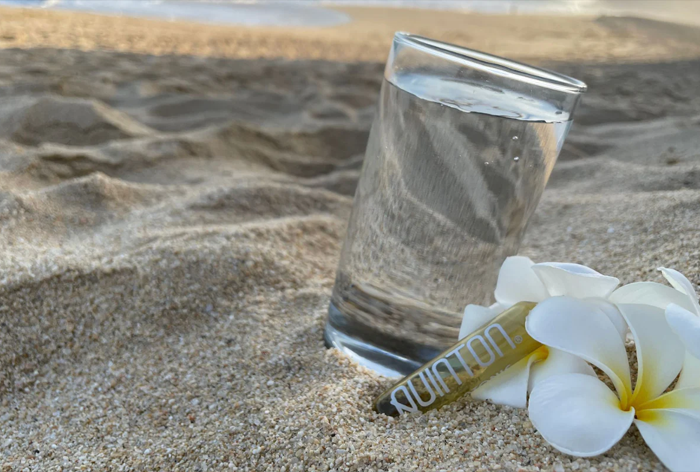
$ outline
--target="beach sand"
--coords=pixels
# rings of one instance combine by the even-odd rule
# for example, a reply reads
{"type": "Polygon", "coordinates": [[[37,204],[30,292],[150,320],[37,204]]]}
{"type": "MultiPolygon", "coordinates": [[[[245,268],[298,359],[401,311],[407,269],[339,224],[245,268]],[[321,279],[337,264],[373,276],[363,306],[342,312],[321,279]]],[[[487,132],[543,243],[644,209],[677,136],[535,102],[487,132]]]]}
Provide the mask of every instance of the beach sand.
{"type": "Polygon", "coordinates": [[[655,269],[662,264],[683,271],[696,285],[700,279],[700,30],[629,18],[505,17],[393,10],[345,9],[357,21],[337,28],[284,29],[227,27],[0,8],[0,269],[0,470],[228,470],[249,471],[664,470],[634,428],[608,454],[581,460],[557,452],[535,432],[524,411],[464,399],[439,411],[394,419],[372,413],[371,400],[391,383],[324,347],[321,335],[339,251],[393,30],[402,29],[541,64],[586,81],[590,88],[520,252],[536,260],[580,262],[626,282],[661,279],[655,269]]]}

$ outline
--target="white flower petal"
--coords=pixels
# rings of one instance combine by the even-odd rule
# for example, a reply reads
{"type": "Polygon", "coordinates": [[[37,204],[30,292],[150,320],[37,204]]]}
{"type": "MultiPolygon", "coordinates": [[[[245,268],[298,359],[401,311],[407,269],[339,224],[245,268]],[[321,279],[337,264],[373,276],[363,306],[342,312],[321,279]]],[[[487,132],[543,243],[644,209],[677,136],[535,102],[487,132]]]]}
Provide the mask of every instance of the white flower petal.
{"type": "Polygon", "coordinates": [[[589,364],[579,357],[557,349],[552,348],[548,348],[549,353],[545,360],[534,365],[531,371],[529,380],[528,391],[531,391],[539,383],[552,376],[570,373],[577,373],[595,376],[595,372],[589,364]]]}
{"type": "Polygon", "coordinates": [[[605,313],[618,331],[624,343],[626,342],[626,338],[628,327],[626,322],[615,305],[604,299],[598,298],[587,298],[586,301],[595,305],[605,313]]]}
{"type": "Polygon", "coordinates": [[[490,307],[485,307],[477,305],[468,305],[465,310],[461,326],[460,328],[459,339],[462,339],[488,323],[504,310],[497,305],[493,305],[490,307]]]}
{"type": "Polygon", "coordinates": [[[679,379],[674,389],[680,389],[694,387],[700,387],[700,360],[688,352],[686,351],[685,359],[684,362],[679,379]]]}
{"type": "Polygon", "coordinates": [[[700,304],[698,301],[698,297],[692,283],[681,273],[673,269],[665,268],[659,268],[663,275],[675,289],[684,293],[690,298],[694,308],[690,310],[700,316],[700,304]]]}
{"type": "Polygon", "coordinates": [[[677,410],[682,413],[700,418],[700,388],[685,388],[683,389],[670,391],[638,407],[638,413],[647,410],[656,410],[660,409],[667,410],[677,410]]]}
{"type": "Polygon", "coordinates": [[[685,294],[665,285],[653,282],[636,282],[621,287],[613,292],[607,299],[614,304],[646,304],[665,309],[670,303],[674,303],[684,308],[692,311],[694,309],[691,300],[685,294]]]}
{"type": "Polygon", "coordinates": [[[589,457],[604,453],[617,443],[630,427],[635,413],[633,407],[628,411],[621,410],[619,400],[609,388],[596,377],[582,374],[565,374],[550,378],[536,385],[530,396],[529,413],[531,421],[547,442],[564,453],[584,457],[589,457]]]}
{"type": "Polygon", "coordinates": [[[568,263],[550,263],[535,264],[532,269],[542,281],[551,296],[568,296],[576,298],[587,298],[594,297],[607,298],[619,284],[619,280],[613,277],[605,276],[583,265],[568,263]]]}
{"type": "Polygon", "coordinates": [[[669,304],[665,311],[666,320],[672,329],[684,343],[686,349],[695,357],[700,358],[700,317],[689,311],[675,304],[669,304]]]}
{"type": "Polygon", "coordinates": [[[619,304],[618,308],[625,319],[634,337],[635,341],[638,364],[638,371],[637,380],[631,401],[638,405],[657,397],[662,394],[678,375],[683,364],[685,353],[685,348],[666,321],[661,309],[650,305],[630,304],[619,304]]]}
{"type": "Polygon", "coordinates": [[[638,413],[638,418],[635,423],[645,441],[665,466],[675,472],[697,471],[700,463],[700,419],[675,410],[646,410],[638,413]]]}
{"type": "Polygon", "coordinates": [[[629,364],[625,347],[615,326],[604,312],[595,305],[588,302],[567,297],[554,297],[541,302],[531,311],[526,320],[526,329],[533,338],[543,344],[575,355],[603,370],[612,380],[623,404],[627,404],[631,390],[629,364]]]}
{"type": "Polygon", "coordinates": [[[520,408],[525,408],[527,404],[528,382],[532,364],[547,357],[547,347],[541,347],[530,354],[485,383],[472,392],[472,398],[480,400],[490,400],[495,403],[520,408]]]}
{"type": "Polygon", "coordinates": [[[529,258],[520,256],[514,256],[506,258],[500,269],[494,296],[497,302],[505,308],[508,308],[517,303],[523,301],[538,302],[543,300],[549,296],[547,291],[542,282],[532,270],[533,262],[529,258]]]}

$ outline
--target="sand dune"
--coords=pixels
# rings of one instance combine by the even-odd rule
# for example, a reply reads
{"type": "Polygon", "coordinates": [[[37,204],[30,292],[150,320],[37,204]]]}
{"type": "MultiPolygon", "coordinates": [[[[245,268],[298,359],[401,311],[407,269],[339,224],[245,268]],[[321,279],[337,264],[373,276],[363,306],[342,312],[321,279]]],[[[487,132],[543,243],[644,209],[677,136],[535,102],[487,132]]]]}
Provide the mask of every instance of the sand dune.
{"type": "MultiPolygon", "coordinates": [[[[553,451],[533,429],[524,412],[465,399],[438,412],[393,420],[370,412],[370,401],[389,383],[323,347],[321,334],[337,261],[379,89],[387,37],[361,10],[352,29],[262,32],[119,19],[125,31],[104,30],[105,18],[86,15],[2,9],[1,44],[28,48],[0,50],[0,417],[4,426],[0,446],[0,465],[9,470],[307,470],[513,470],[663,470],[635,431],[604,456],[578,460],[553,451]],[[239,59],[279,55],[324,60],[239,59]],[[195,53],[199,55],[144,56],[147,46],[152,52],[195,53]],[[359,39],[347,35],[359,27],[373,33],[359,39]],[[68,23],[50,24],[51,14],[68,23]],[[183,37],[202,31],[188,43],[183,37]]],[[[697,284],[700,280],[700,66],[696,29],[628,19],[535,20],[528,26],[505,17],[477,17],[488,25],[471,32],[472,41],[493,52],[533,59],[588,82],[590,89],[520,252],[537,260],[578,261],[627,281],[659,278],[654,269],[662,264],[683,271],[697,284]],[[520,45],[518,38],[536,35],[535,43],[520,45]],[[499,33],[515,26],[512,37],[499,33]]],[[[404,24],[448,37],[459,28],[458,20],[431,23],[401,11],[382,29],[404,24]]]]}

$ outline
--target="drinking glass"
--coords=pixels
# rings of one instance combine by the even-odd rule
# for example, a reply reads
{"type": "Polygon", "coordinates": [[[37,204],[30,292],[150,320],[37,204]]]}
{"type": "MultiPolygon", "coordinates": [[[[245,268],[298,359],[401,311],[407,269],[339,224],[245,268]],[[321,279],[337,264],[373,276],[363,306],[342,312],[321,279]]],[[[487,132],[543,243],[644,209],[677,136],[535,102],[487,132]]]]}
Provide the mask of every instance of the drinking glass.
{"type": "Polygon", "coordinates": [[[500,266],[506,257],[517,252],[529,220],[541,196],[571,124],[572,115],[587,85],[564,75],[419,36],[399,32],[395,36],[384,75],[378,112],[371,130],[362,171],[340,259],[324,334],[327,344],[340,349],[368,367],[388,377],[409,374],[456,341],[466,304],[489,305],[500,266]]]}

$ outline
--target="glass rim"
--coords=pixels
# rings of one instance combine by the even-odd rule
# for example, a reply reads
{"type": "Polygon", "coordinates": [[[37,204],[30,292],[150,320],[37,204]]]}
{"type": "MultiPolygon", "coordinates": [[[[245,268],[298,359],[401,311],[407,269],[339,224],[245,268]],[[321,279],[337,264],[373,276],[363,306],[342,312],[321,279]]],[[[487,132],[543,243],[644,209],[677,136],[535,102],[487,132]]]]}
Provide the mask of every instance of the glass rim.
{"type": "Polygon", "coordinates": [[[505,58],[417,35],[405,32],[396,32],[393,40],[403,43],[427,53],[439,56],[467,67],[474,68],[500,76],[550,89],[572,94],[581,94],[587,90],[587,85],[583,82],[574,78],[545,69],[525,64],[505,58]]]}

